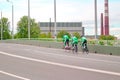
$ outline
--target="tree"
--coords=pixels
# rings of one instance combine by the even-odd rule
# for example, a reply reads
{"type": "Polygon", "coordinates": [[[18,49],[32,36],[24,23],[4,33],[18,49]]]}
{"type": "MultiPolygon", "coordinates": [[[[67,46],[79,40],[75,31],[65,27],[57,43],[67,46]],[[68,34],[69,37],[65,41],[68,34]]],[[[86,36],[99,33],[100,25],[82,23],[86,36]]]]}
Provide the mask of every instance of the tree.
{"type": "MultiPolygon", "coordinates": [[[[2,32],[3,36],[2,34],[3,38],[4,39],[10,39],[11,37],[10,33],[9,26],[8,18],[3,17],[0,21],[0,30],[2,25],[3,27],[2,32]],[[1,25],[1,21],[2,19],[2,23],[1,25]]],[[[1,37],[1,29],[0,31],[0,39],[1,37]]]]}
{"type": "MultiPolygon", "coordinates": [[[[27,16],[23,16],[20,20],[17,25],[18,25],[17,30],[17,32],[16,37],[19,38],[28,38],[28,17],[27,16]]],[[[37,23],[36,23],[34,19],[30,19],[30,23],[31,21],[30,26],[30,37],[33,38],[38,38],[40,34],[40,29],[37,23]]]]}
{"type": "Polygon", "coordinates": [[[41,33],[40,36],[40,38],[47,38],[47,34],[45,33],[41,33]]]}
{"type": "Polygon", "coordinates": [[[80,34],[78,32],[74,32],[73,35],[75,36],[79,39],[80,38],[80,34]]]}
{"type": "Polygon", "coordinates": [[[62,30],[57,34],[57,38],[62,38],[63,36],[63,35],[67,34],[70,38],[70,35],[67,31],[63,30],[62,30]]]}
{"type": "Polygon", "coordinates": [[[114,40],[115,38],[115,37],[110,35],[106,36],[107,35],[102,35],[98,38],[101,40],[114,40]]]}
{"type": "Polygon", "coordinates": [[[47,37],[48,38],[52,38],[52,36],[51,32],[48,32],[47,37]]]}

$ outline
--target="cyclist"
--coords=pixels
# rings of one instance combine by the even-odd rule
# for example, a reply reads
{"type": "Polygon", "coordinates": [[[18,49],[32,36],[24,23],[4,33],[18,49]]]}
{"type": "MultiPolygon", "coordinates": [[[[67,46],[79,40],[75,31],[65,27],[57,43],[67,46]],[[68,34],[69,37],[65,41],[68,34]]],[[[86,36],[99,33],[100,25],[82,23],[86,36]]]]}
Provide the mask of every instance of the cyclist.
{"type": "Polygon", "coordinates": [[[66,43],[68,47],[69,45],[69,39],[68,35],[65,34],[63,37],[64,48],[66,45],[66,43]]]}
{"type": "Polygon", "coordinates": [[[80,42],[81,40],[81,45],[84,49],[86,47],[84,46],[85,44],[87,48],[87,38],[83,36],[81,36],[80,42]]]}
{"type": "Polygon", "coordinates": [[[73,36],[71,40],[72,44],[72,50],[75,50],[76,53],[78,50],[77,43],[78,45],[78,38],[75,36],[73,36]]]}
{"type": "Polygon", "coordinates": [[[77,46],[78,42],[78,38],[75,36],[73,36],[71,40],[72,42],[72,47],[74,47],[75,43],[77,46]]]}

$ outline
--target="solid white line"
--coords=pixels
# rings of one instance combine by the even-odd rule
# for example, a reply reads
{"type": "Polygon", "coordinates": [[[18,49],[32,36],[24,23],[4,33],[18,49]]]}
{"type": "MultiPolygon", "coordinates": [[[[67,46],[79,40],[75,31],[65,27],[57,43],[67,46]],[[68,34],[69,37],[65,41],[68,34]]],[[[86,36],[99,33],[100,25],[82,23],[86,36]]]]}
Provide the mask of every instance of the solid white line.
{"type": "MultiPolygon", "coordinates": [[[[32,50],[33,51],[38,52],[42,54],[43,53],[44,55],[44,53],[52,55],[62,56],[63,57],[64,56],[73,58],[84,59],[89,60],[102,62],[111,63],[115,63],[120,64],[120,62],[110,61],[106,60],[102,60],[90,58],[86,58],[78,57],[74,56],[76,57],[72,56],[70,56],[59,54],[55,54],[53,53],[40,51],[32,50]]],[[[28,49],[29,51],[31,50],[29,49],[28,49]]]]}
{"type": "Polygon", "coordinates": [[[9,73],[5,72],[0,70],[0,73],[10,76],[23,80],[31,80],[23,77],[22,77],[9,73]]]}
{"type": "Polygon", "coordinates": [[[89,71],[94,72],[107,74],[111,75],[120,76],[120,73],[116,72],[107,71],[103,70],[94,69],[82,67],[70,65],[64,64],[53,62],[42,60],[31,58],[17,55],[10,54],[5,52],[1,52],[0,50],[0,54],[2,54],[13,57],[20,58],[21,59],[33,61],[42,63],[54,65],[64,67],[75,69],[89,71]]]}

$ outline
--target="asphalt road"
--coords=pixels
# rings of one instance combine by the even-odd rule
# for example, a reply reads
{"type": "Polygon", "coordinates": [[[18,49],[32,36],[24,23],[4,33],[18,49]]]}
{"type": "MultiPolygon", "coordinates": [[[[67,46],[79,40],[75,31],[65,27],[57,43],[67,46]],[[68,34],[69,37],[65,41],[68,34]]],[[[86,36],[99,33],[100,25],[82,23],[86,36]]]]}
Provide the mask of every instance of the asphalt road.
{"type": "Polygon", "coordinates": [[[0,80],[120,80],[120,57],[118,56],[102,55],[98,54],[94,54],[90,53],[87,55],[88,54],[83,54],[79,52],[78,54],[74,54],[70,51],[67,51],[60,49],[45,48],[41,47],[25,45],[15,44],[10,44],[0,43],[0,80]]]}

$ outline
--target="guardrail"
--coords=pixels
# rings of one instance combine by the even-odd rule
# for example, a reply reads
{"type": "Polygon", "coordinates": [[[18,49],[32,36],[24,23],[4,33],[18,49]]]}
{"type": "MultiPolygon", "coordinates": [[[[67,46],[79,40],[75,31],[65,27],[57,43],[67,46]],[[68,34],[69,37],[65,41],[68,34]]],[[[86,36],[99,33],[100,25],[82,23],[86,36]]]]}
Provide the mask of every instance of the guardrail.
{"type": "MultiPolygon", "coordinates": [[[[5,43],[11,43],[20,44],[31,45],[45,47],[54,48],[58,48],[62,49],[63,47],[63,43],[62,42],[58,42],[53,40],[49,41],[37,40],[29,40],[26,39],[22,40],[4,40],[0,41],[0,42],[5,43]]],[[[88,45],[89,51],[89,52],[102,54],[113,55],[120,55],[120,47],[118,46],[114,46],[102,45],[94,44],[90,44],[88,45]]],[[[79,51],[82,51],[81,48],[80,44],[78,45],[79,51]]]]}

